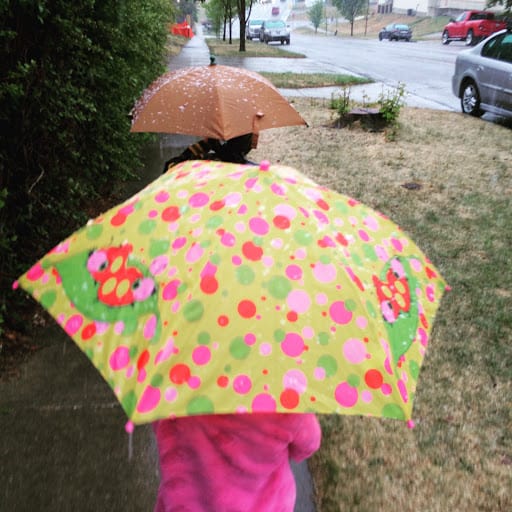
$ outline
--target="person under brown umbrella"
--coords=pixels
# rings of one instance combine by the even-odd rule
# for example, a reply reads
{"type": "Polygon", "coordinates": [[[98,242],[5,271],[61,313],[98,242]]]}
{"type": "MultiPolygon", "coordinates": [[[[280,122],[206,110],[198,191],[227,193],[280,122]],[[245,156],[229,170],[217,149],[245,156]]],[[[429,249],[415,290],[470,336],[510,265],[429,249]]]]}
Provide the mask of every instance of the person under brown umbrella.
{"type": "Polygon", "coordinates": [[[206,159],[217,160],[234,163],[257,165],[253,162],[249,161],[246,157],[250,150],[256,148],[257,138],[255,134],[249,133],[228,140],[224,142],[211,138],[203,139],[189,146],[179,155],[170,159],[165,162],[163,172],[165,173],[171,167],[186,160],[202,160],[206,159]]]}

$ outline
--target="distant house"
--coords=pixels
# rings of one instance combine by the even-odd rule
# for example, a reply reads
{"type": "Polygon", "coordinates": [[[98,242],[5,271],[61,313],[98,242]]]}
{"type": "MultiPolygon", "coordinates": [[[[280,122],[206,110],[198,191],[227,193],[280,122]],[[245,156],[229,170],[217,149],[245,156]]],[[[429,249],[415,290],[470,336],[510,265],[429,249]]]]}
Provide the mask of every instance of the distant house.
{"type": "MultiPolygon", "coordinates": [[[[486,9],[486,0],[377,0],[377,12],[414,15],[426,16],[449,15],[456,15],[465,10],[471,10],[475,9],[482,10],[486,9]]],[[[498,11],[503,10],[502,6],[498,6],[487,10],[498,11]]]]}

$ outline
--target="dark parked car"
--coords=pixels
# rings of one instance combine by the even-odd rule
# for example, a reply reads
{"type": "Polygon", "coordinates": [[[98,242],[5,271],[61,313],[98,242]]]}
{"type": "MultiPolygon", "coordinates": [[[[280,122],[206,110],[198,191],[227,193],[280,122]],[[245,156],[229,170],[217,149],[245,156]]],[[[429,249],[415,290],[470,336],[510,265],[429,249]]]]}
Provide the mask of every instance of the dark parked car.
{"type": "Polygon", "coordinates": [[[388,39],[391,41],[397,41],[401,40],[410,41],[412,37],[412,30],[408,25],[404,24],[390,24],[383,28],[379,33],[379,40],[388,39]]]}
{"type": "Polygon", "coordinates": [[[213,27],[213,25],[212,21],[208,20],[204,20],[202,23],[203,28],[207,31],[211,31],[213,27]]]}
{"type": "Polygon", "coordinates": [[[260,30],[260,40],[268,44],[269,42],[278,41],[282,44],[290,44],[290,31],[286,24],[283,20],[278,20],[268,19],[270,20],[265,20],[260,30]]]}
{"type": "Polygon", "coordinates": [[[480,117],[485,111],[504,117],[512,117],[512,29],[495,33],[471,49],[462,51],[457,55],[452,83],[452,90],[454,95],[460,98],[462,111],[467,114],[480,117]]]}

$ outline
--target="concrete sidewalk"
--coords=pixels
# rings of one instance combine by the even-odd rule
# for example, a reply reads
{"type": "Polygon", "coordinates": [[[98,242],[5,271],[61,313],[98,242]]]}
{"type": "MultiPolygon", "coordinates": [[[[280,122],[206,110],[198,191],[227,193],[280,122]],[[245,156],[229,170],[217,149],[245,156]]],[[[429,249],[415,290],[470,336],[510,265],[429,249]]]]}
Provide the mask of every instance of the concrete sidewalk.
{"type": "Polygon", "coordinates": [[[33,344],[45,346],[33,355],[21,368],[21,377],[6,383],[0,383],[0,511],[16,512],[49,511],[61,512],[74,511],[151,511],[154,504],[158,483],[157,455],[150,426],[137,427],[132,438],[132,458],[128,457],[130,441],[124,430],[126,418],[109,388],[87,359],[54,321],[41,328],[33,344]]]}

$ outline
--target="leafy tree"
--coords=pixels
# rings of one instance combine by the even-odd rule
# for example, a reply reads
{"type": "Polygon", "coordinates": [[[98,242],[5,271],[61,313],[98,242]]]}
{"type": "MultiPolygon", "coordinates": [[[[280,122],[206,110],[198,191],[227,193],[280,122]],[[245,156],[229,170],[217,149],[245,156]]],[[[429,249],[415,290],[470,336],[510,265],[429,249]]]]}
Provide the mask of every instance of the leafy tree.
{"type": "Polygon", "coordinates": [[[356,17],[362,14],[367,9],[368,0],[333,0],[333,4],[347,21],[349,21],[351,29],[350,35],[353,36],[353,28],[354,22],[356,17]]]}
{"type": "Polygon", "coordinates": [[[215,34],[219,35],[223,24],[225,7],[222,0],[210,0],[205,6],[205,11],[209,20],[211,20],[212,24],[212,28],[215,34]]]}
{"type": "Polygon", "coordinates": [[[226,31],[229,30],[229,44],[232,44],[232,30],[231,32],[233,18],[237,9],[236,4],[236,0],[210,0],[205,7],[207,14],[212,21],[214,30],[219,35],[221,27],[223,32],[222,38],[225,42],[226,38],[226,31]]]}
{"type": "Polygon", "coordinates": [[[498,5],[500,5],[504,6],[504,14],[508,15],[512,14],[512,0],[488,0],[486,4],[487,7],[492,7],[498,5]]]}
{"type": "Polygon", "coordinates": [[[192,21],[197,21],[198,18],[197,13],[197,8],[195,0],[183,0],[176,4],[178,12],[177,17],[177,21],[180,22],[184,21],[187,15],[189,15],[192,21]]]}
{"type": "Polygon", "coordinates": [[[308,16],[314,27],[316,33],[321,23],[324,18],[324,5],[322,0],[317,0],[308,11],[308,16]]]}
{"type": "Polygon", "coordinates": [[[240,35],[239,46],[239,52],[246,52],[246,23],[249,18],[253,3],[253,0],[210,0],[205,6],[208,17],[212,22],[214,31],[219,34],[222,26],[223,30],[223,40],[226,40],[226,30],[229,29],[229,44],[232,44],[232,34],[231,30],[234,17],[237,15],[239,20],[239,31],[240,35]]]}
{"type": "MultiPolygon", "coordinates": [[[[0,265],[0,323],[7,304],[12,304],[21,294],[10,295],[10,283],[38,257],[80,225],[92,214],[98,214],[96,201],[111,194],[114,183],[132,175],[145,135],[130,133],[129,112],[144,88],[165,69],[164,55],[169,23],[174,20],[172,4],[167,0],[23,0],[5,0],[0,3],[0,78],[0,243],[2,254],[0,265]]],[[[13,313],[4,317],[13,319],[13,313]]]]}

